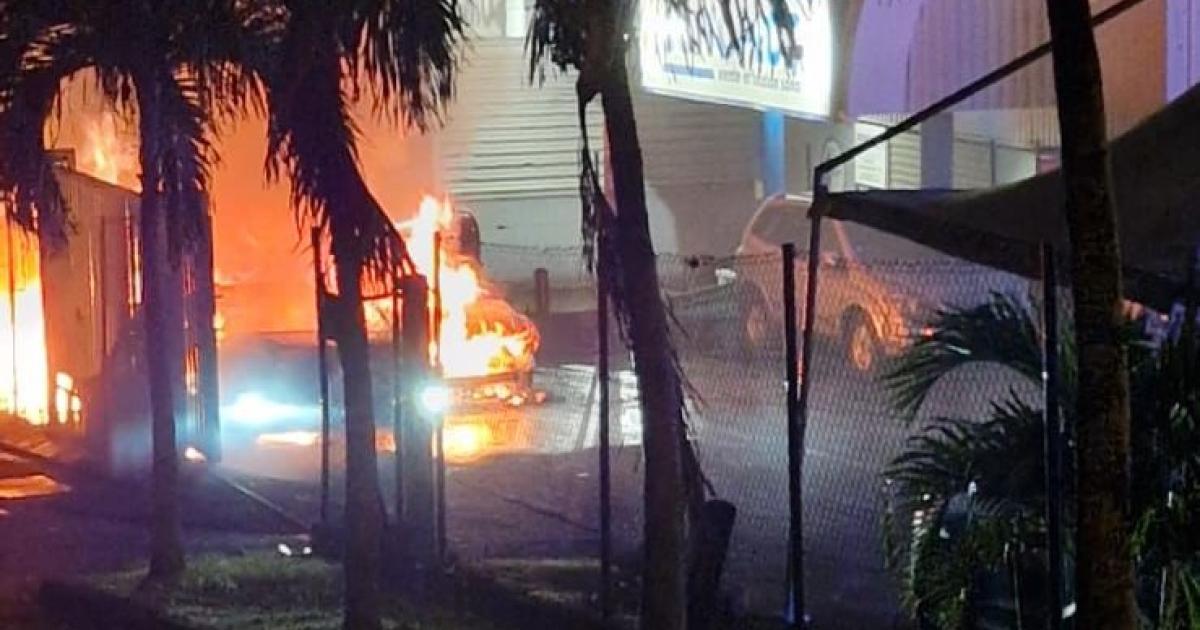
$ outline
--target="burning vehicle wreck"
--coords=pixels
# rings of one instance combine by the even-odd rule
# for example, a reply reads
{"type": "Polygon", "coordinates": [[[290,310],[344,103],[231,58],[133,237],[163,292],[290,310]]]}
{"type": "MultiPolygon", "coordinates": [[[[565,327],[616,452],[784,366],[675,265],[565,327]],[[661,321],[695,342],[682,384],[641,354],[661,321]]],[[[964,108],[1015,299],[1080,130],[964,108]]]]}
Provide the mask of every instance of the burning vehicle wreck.
{"type": "MultiPolygon", "coordinates": [[[[531,320],[508,303],[487,279],[480,253],[478,225],[470,211],[454,209],[449,202],[426,196],[416,217],[395,224],[407,246],[417,273],[429,279],[427,299],[430,336],[425,355],[433,376],[419,391],[417,403],[427,413],[444,415],[451,447],[462,417],[469,428],[490,411],[544,402],[545,394],[534,387],[533,376],[540,334],[531,320]]],[[[318,384],[321,375],[316,330],[255,331],[231,333],[221,341],[223,434],[233,441],[310,446],[320,442],[321,408],[318,384]]],[[[386,294],[369,296],[363,305],[369,333],[375,416],[382,450],[395,449],[388,429],[394,417],[394,406],[404,371],[398,363],[399,340],[392,335],[400,333],[403,299],[386,294]]],[[[257,288],[230,282],[219,285],[219,309],[231,323],[242,302],[255,300],[257,288]]],[[[328,344],[325,364],[330,384],[341,379],[336,344],[328,344]]],[[[329,387],[330,421],[341,422],[343,405],[340,387],[329,387]]],[[[468,442],[490,441],[491,432],[470,429],[468,442]]]]}

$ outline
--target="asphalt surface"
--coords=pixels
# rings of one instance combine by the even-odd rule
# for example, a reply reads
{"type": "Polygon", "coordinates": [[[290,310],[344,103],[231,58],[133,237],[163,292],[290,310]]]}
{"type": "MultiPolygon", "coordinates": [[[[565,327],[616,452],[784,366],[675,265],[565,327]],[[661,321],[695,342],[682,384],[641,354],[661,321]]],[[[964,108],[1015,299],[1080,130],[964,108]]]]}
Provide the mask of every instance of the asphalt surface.
{"type": "MultiPolygon", "coordinates": [[[[597,554],[599,513],[596,383],[594,366],[585,348],[554,352],[558,363],[538,368],[534,384],[549,395],[545,403],[447,417],[449,426],[486,426],[487,444],[470,456],[451,463],[447,473],[448,535],[453,553],[463,558],[587,556],[597,554]]],[[[893,412],[877,379],[848,368],[837,348],[822,344],[815,353],[810,421],[806,435],[803,489],[807,609],[818,627],[873,628],[905,627],[893,579],[884,567],[880,533],[886,465],[900,450],[911,430],[893,412]]],[[[681,358],[695,396],[688,422],[706,474],[718,496],[734,503],[739,510],[724,583],[738,605],[758,613],[777,614],[786,609],[788,528],[786,401],[781,357],[684,347],[681,358]]],[[[642,469],[636,380],[622,366],[614,372],[612,413],[613,529],[618,562],[636,569],[641,523],[642,469]]],[[[261,445],[244,439],[238,444],[226,439],[224,468],[301,518],[317,519],[319,446],[261,445]]],[[[939,413],[976,413],[985,399],[1004,391],[1012,380],[989,374],[967,374],[928,403],[939,413]]],[[[332,502],[340,504],[344,455],[336,435],[333,441],[332,502]]],[[[385,492],[390,499],[393,460],[384,451],[379,464],[385,492]]]]}

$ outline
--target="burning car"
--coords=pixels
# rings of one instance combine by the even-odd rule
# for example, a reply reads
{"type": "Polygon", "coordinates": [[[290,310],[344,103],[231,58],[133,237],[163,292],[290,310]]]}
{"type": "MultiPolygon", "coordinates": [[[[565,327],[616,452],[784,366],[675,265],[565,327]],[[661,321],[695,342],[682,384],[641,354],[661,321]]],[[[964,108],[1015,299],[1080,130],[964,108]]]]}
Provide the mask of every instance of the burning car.
{"type": "MultiPolygon", "coordinates": [[[[418,273],[429,279],[428,303],[441,315],[429,344],[429,360],[441,377],[439,386],[430,389],[440,399],[429,403],[448,410],[450,422],[458,411],[489,405],[517,406],[542,399],[533,389],[532,376],[540,337],[531,320],[511,306],[488,281],[481,255],[478,223],[469,211],[455,208],[447,201],[426,197],[414,218],[396,223],[418,273]]],[[[227,429],[237,426],[261,435],[316,430],[320,422],[316,334],[311,331],[240,334],[224,340],[222,349],[223,415],[227,429]]],[[[393,301],[389,295],[367,300],[364,307],[370,338],[376,417],[381,424],[390,424],[395,368],[392,346],[393,301]]],[[[328,364],[331,385],[340,382],[335,346],[330,348],[328,364]]],[[[340,387],[330,387],[331,409],[341,408],[340,387]]],[[[223,299],[235,296],[240,288],[233,284],[222,290],[223,299]]],[[[235,297],[221,307],[232,321],[235,297]]],[[[261,288],[243,297],[252,301],[261,288]]]]}

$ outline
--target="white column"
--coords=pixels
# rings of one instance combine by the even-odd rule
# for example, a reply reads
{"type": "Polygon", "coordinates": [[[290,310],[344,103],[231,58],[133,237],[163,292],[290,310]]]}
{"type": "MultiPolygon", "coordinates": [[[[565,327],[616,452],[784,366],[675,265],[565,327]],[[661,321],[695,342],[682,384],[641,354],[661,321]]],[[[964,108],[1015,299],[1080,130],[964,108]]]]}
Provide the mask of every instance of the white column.
{"type": "Polygon", "coordinates": [[[525,4],[527,0],[504,0],[505,4],[505,36],[512,38],[525,38],[527,29],[525,4]]]}
{"type": "Polygon", "coordinates": [[[921,165],[921,188],[938,189],[949,189],[953,187],[954,122],[952,112],[946,112],[937,115],[921,124],[920,133],[921,165]]]}

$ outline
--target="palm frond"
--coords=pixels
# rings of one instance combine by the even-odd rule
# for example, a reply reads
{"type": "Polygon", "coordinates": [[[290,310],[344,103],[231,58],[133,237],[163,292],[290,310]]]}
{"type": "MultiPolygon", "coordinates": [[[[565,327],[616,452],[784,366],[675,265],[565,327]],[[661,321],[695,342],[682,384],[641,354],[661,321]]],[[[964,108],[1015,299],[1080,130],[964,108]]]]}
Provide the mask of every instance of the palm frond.
{"type": "Polygon", "coordinates": [[[1042,360],[1038,319],[1022,301],[1011,295],[996,293],[987,302],[972,307],[947,309],[937,312],[929,325],[934,333],[918,340],[898,358],[883,377],[884,384],[891,393],[895,407],[908,422],[913,420],[935,387],[949,374],[965,366],[976,364],[994,364],[1007,367],[1034,383],[1041,383],[1042,360]]]}
{"type": "Polygon", "coordinates": [[[183,76],[167,83],[162,93],[162,120],[163,128],[161,166],[163,200],[167,208],[169,244],[172,256],[179,256],[203,238],[207,229],[207,208],[206,195],[211,179],[211,169],[217,158],[211,142],[210,116],[202,107],[200,90],[194,78],[183,76]]]}
{"type": "Polygon", "coordinates": [[[182,23],[175,34],[170,48],[174,57],[172,65],[178,69],[178,73],[190,77],[195,84],[200,106],[216,124],[240,119],[248,113],[265,114],[264,94],[256,69],[263,66],[265,58],[274,52],[273,45],[281,35],[285,17],[276,4],[267,2],[246,2],[242,0],[196,0],[190,10],[180,12],[182,23]]]}
{"type": "Polygon", "coordinates": [[[269,112],[267,175],[274,180],[285,169],[290,177],[292,206],[296,209],[298,222],[309,222],[353,250],[337,252],[337,256],[363,261],[375,278],[389,278],[393,265],[411,266],[403,241],[361,177],[356,144],[358,130],[348,109],[350,100],[341,87],[341,63],[327,25],[320,24],[321,14],[294,16],[274,58],[279,62],[259,70],[265,84],[269,112]]]}
{"type": "Polygon", "coordinates": [[[439,119],[445,106],[452,97],[455,73],[459,65],[458,51],[464,38],[464,23],[457,0],[356,0],[349,15],[353,25],[350,31],[358,38],[347,46],[347,58],[354,81],[364,80],[373,95],[376,109],[392,120],[403,119],[406,124],[424,130],[432,119],[439,119]]]}
{"type": "Polygon", "coordinates": [[[37,230],[49,246],[55,246],[65,239],[69,221],[52,162],[46,150],[43,127],[58,99],[60,83],[85,65],[82,57],[70,54],[64,49],[58,56],[40,57],[37,63],[21,61],[19,66],[0,69],[0,73],[9,75],[5,87],[0,93],[0,147],[0,188],[6,191],[11,199],[10,218],[18,225],[29,230],[37,230]]]}

